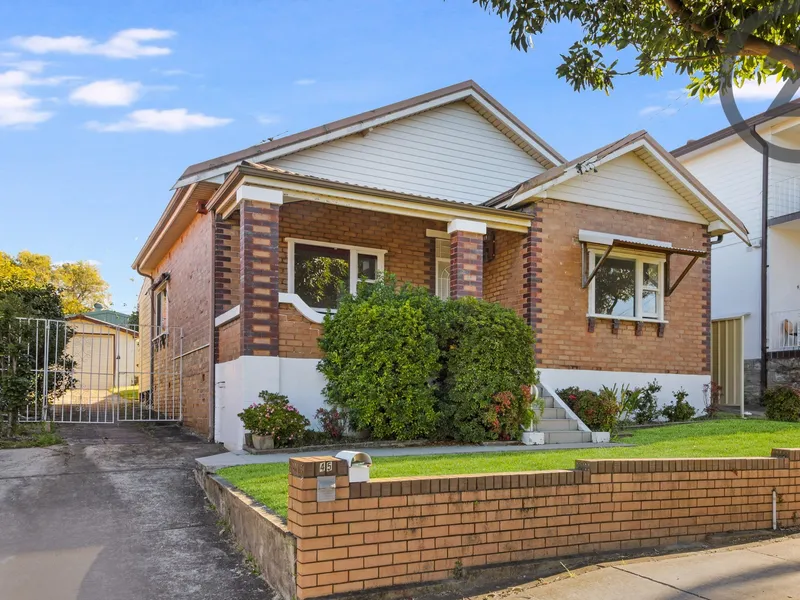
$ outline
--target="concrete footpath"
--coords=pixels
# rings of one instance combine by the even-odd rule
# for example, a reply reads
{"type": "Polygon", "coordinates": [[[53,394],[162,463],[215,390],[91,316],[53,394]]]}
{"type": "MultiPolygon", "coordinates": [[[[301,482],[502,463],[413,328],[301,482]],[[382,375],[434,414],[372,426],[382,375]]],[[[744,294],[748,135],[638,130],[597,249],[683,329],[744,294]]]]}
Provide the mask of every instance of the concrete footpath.
{"type": "Polygon", "coordinates": [[[59,432],[69,443],[47,448],[0,450],[0,600],[21,600],[268,600],[275,597],[263,580],[253,575],[244,563],[244,558],[221,534],[215,513],[207,507],[204,496],[193,477],[194,459],[214,451],[214,447],[174,427],[151,427],[135,424],[111,425],[77,425],[60,425],[59,432]]]}
{"type": "Polygon", "coordinates": [[[631,446],[630,444],[608,443],[592,443],[552,444],[535,446],[515,445],[459,445],[417,446],[386,448],[361,448],[356,441],[351,447],[305,452],[285,452],[254,455],[246,452],[226,452],[198,458],[197,462],[211,472],[227,467],[257,464],[288,463],[291,457],[299,457],[335,455],[342,450],[362,450],[372,457],[419,456],[507,452],[537,452],[559,450],[610,448],[631,446]]]}
{"type": "Polygon", "coordinates": [[[616,600],[622,599],[645,600],[743,600],[747,599],[770,600],[800,599],[800,535],[763,542],[678,555],[622,561],[584,569],[491,594],[494,599],[513,600],[616,600]]]}

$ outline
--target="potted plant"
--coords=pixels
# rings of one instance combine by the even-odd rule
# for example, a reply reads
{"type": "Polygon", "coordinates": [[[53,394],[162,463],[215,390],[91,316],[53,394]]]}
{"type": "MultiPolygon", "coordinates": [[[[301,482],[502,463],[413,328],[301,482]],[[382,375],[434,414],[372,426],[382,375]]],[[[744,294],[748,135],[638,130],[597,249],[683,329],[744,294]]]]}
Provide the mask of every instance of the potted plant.
{"type": "Polygon", "coordinates": [[[258,395],[262,402],[253,404],[238,414],[246,429],[251,432],[253,448],[257,450],[263,450],[292,445],[293,442],[301,438],[309,423],[307,419],[301,415],[297,409],[291,405],[285,395],[263,391],[258,395]]]}

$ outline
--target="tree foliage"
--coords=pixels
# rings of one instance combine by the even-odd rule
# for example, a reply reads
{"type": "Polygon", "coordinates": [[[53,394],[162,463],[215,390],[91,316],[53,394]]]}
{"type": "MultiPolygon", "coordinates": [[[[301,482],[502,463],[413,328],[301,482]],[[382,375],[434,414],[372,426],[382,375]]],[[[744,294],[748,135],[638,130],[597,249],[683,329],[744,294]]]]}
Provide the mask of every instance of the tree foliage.
{"type": "Polygon", "coordinates": [[[22,250],[16,257],[0,252],[0,290],[20,290],[30,288],[41,288],[51,285],[59,292],[65,315],[78,314],[91,310],[96,302],[107,307],[110,303],[109,286],[101,276],[97,267],[87,261],[53,264],[49,255],[37,254],[22,250]]]}
{"type": "Polygon", "coordinates": [[[760,83],[770,76],[795,80],[800,70],[800,0],[769,1],[757,0],[472,0],[509,22],[512,46],[525,51],[533,46],[533,38],[549,24],[567,21],[579,24],[583,33],[561,57],[562,62],[557,69],[558,76],[567,80],[575,90],[591,89],[609,92],[618,76],[632,74],[661,77],[667,69],[690,76],[689,95],[712,95],[725,85],[741,86],[745,81],[754,80],[760,83]],[[615,51],[632,51],[636,53],[633,65],[621,67],[615,51]]]}

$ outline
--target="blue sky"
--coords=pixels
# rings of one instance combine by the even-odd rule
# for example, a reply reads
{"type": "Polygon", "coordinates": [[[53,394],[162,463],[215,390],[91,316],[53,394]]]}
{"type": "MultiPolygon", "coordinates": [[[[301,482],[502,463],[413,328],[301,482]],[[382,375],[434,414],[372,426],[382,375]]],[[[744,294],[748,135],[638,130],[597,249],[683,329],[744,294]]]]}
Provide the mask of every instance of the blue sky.
{"type": "MultiPolygon", "coordinates": [[[[111,286],[115,309],[130,311],[141,282],[129,266],[170,197],[170,188],[187,165],[252,145],[277,134],[290,133],[472,78],[569,159],[639,129],[648,129],[668,150],[727,125],[719,104],[687,99],[679,94],[687,80],[671,75],[660,81],[632,76],[620,81],[610,96],[597,92],[576,93],[554,74],[560,56],[577,37],[573,25],[551,27],[526,55],[511,48],[505,23],[466,0],[300,1],[205,0],[133,1],[121,3],[70,1],[0,3],[0,174],[4,183],[0,197],[0,250],[13,253],[23,249],[50,254],[55,261],[94,259],[111,286]]],[[[764,92],[753,88],[740,95],[746,116],[765,109],[764,92]]]]}

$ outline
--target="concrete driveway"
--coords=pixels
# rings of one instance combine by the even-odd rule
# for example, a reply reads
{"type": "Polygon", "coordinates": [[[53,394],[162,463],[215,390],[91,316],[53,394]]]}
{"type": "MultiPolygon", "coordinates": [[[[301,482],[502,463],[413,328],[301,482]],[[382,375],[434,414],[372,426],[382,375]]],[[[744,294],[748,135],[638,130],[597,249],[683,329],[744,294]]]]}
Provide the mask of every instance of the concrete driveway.
{"type": "Polygon", "coordinates": [[[597,567],[589,567],[578,573],[551,578],[544,582],[534,583],[501,592],[492,596],[506,600],[617,600],[624,598],[643,600],[769,600],[800,599],[800,536],[735,547],[698,552],[676,556],[622,561],[597,567]]]}
{"type": "Polygon", "coordinates": [[[212,453],[215,448],[173,427],[148,427],[135,424],[113,425],[76,425],[62,425],[59,431],[68,440],[68,445],[39,449],[1,450],[0,460],[0,597],[16,600],[168,600],[271,599],[275,596],[262,580],[251,574],[232,545],[220,536],[215,513],[209,509],[192,475],[194,458],[212,453]]]}

